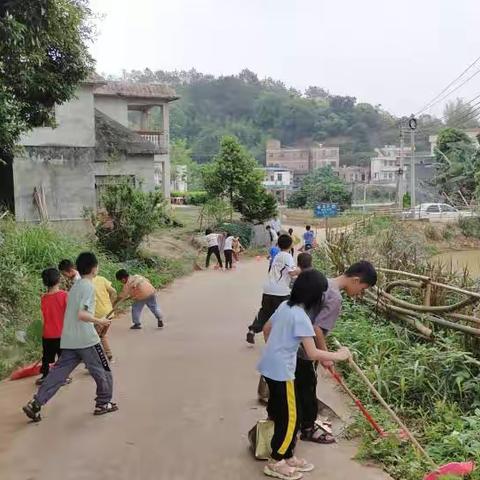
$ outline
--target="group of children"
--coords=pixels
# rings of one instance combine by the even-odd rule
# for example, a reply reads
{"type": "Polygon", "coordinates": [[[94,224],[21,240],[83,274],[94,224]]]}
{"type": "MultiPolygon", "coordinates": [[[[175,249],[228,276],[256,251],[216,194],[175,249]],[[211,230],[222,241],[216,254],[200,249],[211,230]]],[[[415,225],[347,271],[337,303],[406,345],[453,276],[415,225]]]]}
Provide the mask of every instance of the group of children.
{"type": "Polygon", "coordinates": [[[364,260],[351,265],[341,276],[328,279],[320,272],[312,268],[312,258],[309,251],[315,246],[315,236],[308,225],[303,236],[303,245],[295,263],[292,253],[293,232],[278,235],[277,245],[279,252],[272,257],[267,278],[264,284],[261,307],[253,323],[248,327],[247,342],[253,345],[256,333],[263,332],[266,343],[257,369],[268,386],[267,412],[274,424],[274,433],[271,441],[272,457],[263,470],[266,475],[287,480],[296,480],[302,478],[303,473],[313,470],[314,466],[305,460],[296,457],[294,453],[298,432],[302,440],[323,444],[334,443],[335,439],[317,424],[318,406],[316,394],[317,380],[317,362],[321,362],[326,369],[332,367],[334,362],[348,360],[350,353],[347,348],[341,348],[335,352],[328,351],[326,337],[334,327],[341,312],[342,292],[353,299],[368,288],[376,284],[377,274],[372,264],[364,260]]]}
{"type": "Polygon", "coordinates": [[[119,410],[117,404],[112,402],[113,380],[110,364],[114,358],[107,336],[115,306],[127,299],[132,300],[132,329],[141,329],[140,316],[145,305],[150,309],[156,318],[158,327],[163,328],[163,317],[156,300],[154,288],[147,279],[139,275],[131,275],[124,269],[118,271],[115,278],[123,284],[123,290],[118,294],[110,281],[102,276],[98,275],[98,260],[92,252],[83,252],[78,257],[74,265],[70,260],[62,260],[57,268],[47,268],[42,273],[42,281],[47,290],[41,299],[41,307],[43,322],[42,342],[43,350],[41,370],[41,376],[35,383],[40,386],[33,399],[24,406],[23,410],[28,417],[36,422],[41,420],[40,408],[53,397],[60,387],[71,382],[70,374],[80,363],[84,363],[97,386],[94,415],[101,415],[119,410]],[[55,362],[54,369],[49,367],[55,362]]]}
{"type": "Polygon", "coordinates": [[[233,261],[238,262],[240,257],[240,254],[244,249],[240,242],[239,238],[234,236],[229,232],[214,233],[212,229],[208,228],[205,233],[205,237],[208,249],[207,251],[206,264],[206,268],[209,268],[211,256],[215,255],[220,269],[224,268],[221,256],[221,252],[223,252],[225,261],[225,269],[229,270],[233,268],[233,261]]]}

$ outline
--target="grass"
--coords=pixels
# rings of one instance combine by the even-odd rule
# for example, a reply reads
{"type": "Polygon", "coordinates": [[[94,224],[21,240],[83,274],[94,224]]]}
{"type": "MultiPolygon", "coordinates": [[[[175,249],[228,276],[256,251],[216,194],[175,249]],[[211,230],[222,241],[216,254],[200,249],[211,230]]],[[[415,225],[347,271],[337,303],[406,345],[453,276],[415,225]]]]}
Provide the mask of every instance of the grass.
{"type": "MultiPolygon", "coordinates": [[[[342,314],[333,333],[334,337],[353,351],[357,362],[370,380],[413,432],[430,455],[439,465],[453,461],[475,460],[478,464],[480,454],[480,382],[480,363],[478,359],[478,339],[469,339],[455,332],[442,330],[436,332],[435,342],[423,340],[400,324],[376,314],[375,309],[347,299],[344,303],[342,314]]],[[[346,251],[329,253],[319,252],[314,255],[315,266],[329,275],[337,275],[339,267],[349,258],[351,262],[359,258],[371,259],[375,264],[424,274],[429,268],[428,242],[422,227],[421,233],[389,218],[374,217],[362,228],[356,229],[350,239],[340,238],[334,240],[346,251]]],[[[361,437],[361,447],[358,455],[359,459],[377,461],[396,480],[416,480],[422,478],[431,468],[414,450],[410,444],[398,441],[394,436],[381,440],[359,413],[348,434],[361,437]]],[[[339,368],[347,379],[347,383],[385,430],[393,432],[399,430],[355,373],[346,365],[339,364],[339,368]]],[[[448,283],[461,285],[470,280],[450,272],[431,272],[430,275],[443,275],[448,283]]],[[[480,472],[476,472],[469,478],[480,480],[480,472]]]]}
{"type": "MultiPolygon", "coordinates": [[[[138,258],[121,263],[115,258],[101,251],[85,238],[70,235],[57,231],[46,225],[21,225],[9,219],[0,221],[0,306],[0,378],[7,376],[16,366],[39,358],[41,347],[41,329],[40,297],[43,291],[40,274],[44,268],[57,265],[62,258],[75,259],[81,251],[90,250],[95,252],[99,260],[100,274],[112,280],[118,268],[126,268],[133,273],[138,273],[148,277],[156,288],[162,287],[177,277],[191,271],[193,263],[181,258],[162,258],[146,253],[141,254],[138,258]],[[25,343],[17,341],[17,332],[26,332],[25,343]]],[[[116,288],[120,288],[119,284],[115,281],[116,288]]]]}

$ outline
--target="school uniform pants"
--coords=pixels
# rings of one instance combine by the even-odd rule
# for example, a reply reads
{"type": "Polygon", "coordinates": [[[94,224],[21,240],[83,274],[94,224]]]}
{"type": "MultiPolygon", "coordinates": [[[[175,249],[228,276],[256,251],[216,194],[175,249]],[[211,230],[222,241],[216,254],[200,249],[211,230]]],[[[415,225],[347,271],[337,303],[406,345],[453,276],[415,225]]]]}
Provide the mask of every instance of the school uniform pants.
{"type": "Polygon", "coordinates": [[[218,245],[217,246],[213,246],[208,248],[206,260],[206,268],[208,268],[209,267],[211,255],[214,254],[217,259],[218,263],[220,267],[223,267],[222,260],[220,255],[220,251],[218,245]]]}
{"type": "Polygon", "coordinates": [[[233,251],[231,250],[224,250],[225,261],[225,265],[226,269],[231,269],[233,265],[233,251]]]}
{"type": "Polygon", "coordinates": [[[61,338],[42,338],[42,348],[43,352],[42,357],[42,362],[40,372],[42,375],[42,377],[46,377],[49,372],[49,365],[54,363],[59,358],[61,353],[60,342],[61,338]]]}
{"type": "Polygon", "coordinates": [[[271,457],[277,461],[293,457],[299,426],[299,407],[296,393],[294,380],[284,381],[276,381],[266,377],[265,378],[269,388],[269,398],[267,408],[268,416],[274,423],[274,433],[271,442],[272,453],[271,457]]]}
{"type": "Polygon", "coordinates": [[[100,343],[90,347],[75,349],[63,349],[60,358],[50,372],[34,397],[37,402],[41,405],[46,404],[57,392],[72,372],[80,363],[84,363],[89,372],[96,384],[96,397],[95,401],[97,406],[105,405],[111,401],[113,390],[113,379],[108,360],[100,343]]]}
{"type": "Polygon", "coordinates": [[[317,385],[317,379],[316,362],[297,357],[297,362],[295,376],[295,383],[297,395],[297,400],[301,414],[300,422],[302,430],[313,428],[318,414],[318,407],[316,391],[317,385]]]}
{"type": "Polygon", "coordinates": [[[99,325],[95,324],[95,328],[100,338],[102,346],[108,359],[111,360],[113,357],[112,351],[110,345],[108,335],[107,336],[110,325],[99,325]]]}
{"type": "Polygon", "coordinates": [[[255,333],[260,333],[263,329],[264,326],[283,301],[288,300],[289,296],[279,296],[266,294],[262,294],[262,300],[261,307],[254,320],[252,324],[247,328],[255,333]]]}

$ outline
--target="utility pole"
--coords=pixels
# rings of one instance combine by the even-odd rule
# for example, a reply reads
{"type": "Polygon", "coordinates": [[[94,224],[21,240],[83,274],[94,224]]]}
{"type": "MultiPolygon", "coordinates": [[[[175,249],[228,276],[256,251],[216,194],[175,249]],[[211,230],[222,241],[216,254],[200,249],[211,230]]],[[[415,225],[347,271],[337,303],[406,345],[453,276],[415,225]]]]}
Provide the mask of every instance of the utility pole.
{"type": "Polygon", "coordinates": [[[399,159],[400,157],[400,162],[398,173],[398,200],[398,208],[403,209],[403,199],[405,191],[404,190],[404,133],[403,120],[400,126],[400,152],[399,159]]]}
{"type": "Polygon", "coordinates": [[[411,185],[411,208],[414,209],[416,205],[416,191],[415,158],[415,131],[417,127],[417,122],[414,116],[412,115],[408,123],[410,130],[411,155],[411,171],[410,175],[411,185]]]}

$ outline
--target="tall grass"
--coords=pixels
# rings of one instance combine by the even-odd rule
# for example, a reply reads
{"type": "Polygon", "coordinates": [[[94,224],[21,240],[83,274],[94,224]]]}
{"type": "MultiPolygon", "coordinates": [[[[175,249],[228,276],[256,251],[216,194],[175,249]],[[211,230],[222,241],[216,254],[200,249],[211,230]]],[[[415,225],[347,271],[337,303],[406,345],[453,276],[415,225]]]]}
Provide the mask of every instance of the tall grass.
{"type": "MultiPolygon", "coordinates": [[[[94,251],[99,260],[100,273],[113,281],[116,271],[120,268],[127,268],[134,273],[139,273],[149,278],[155,287],[160,287],[189,270],[182,260],[170,260],[154,257],[140,256],[134,260],[122,263],[115,258],[103,252],[84,238],[60,232],[46,225],[20,225],[10,219],[0,221],[0,378],[7,376],[17,364],[39,359],[41,339],[41,325],[40,298],[43,291],[40,274],[45,267],[57,266],[60,259],[67,258],[74,260],[80,252],[87,250],[94,251]],[[19,343],[15,336],[18,331],[26,331],[26,343],[19,343]]],[[[120,284],[114,283],[118,289],[120,284]]]]}

